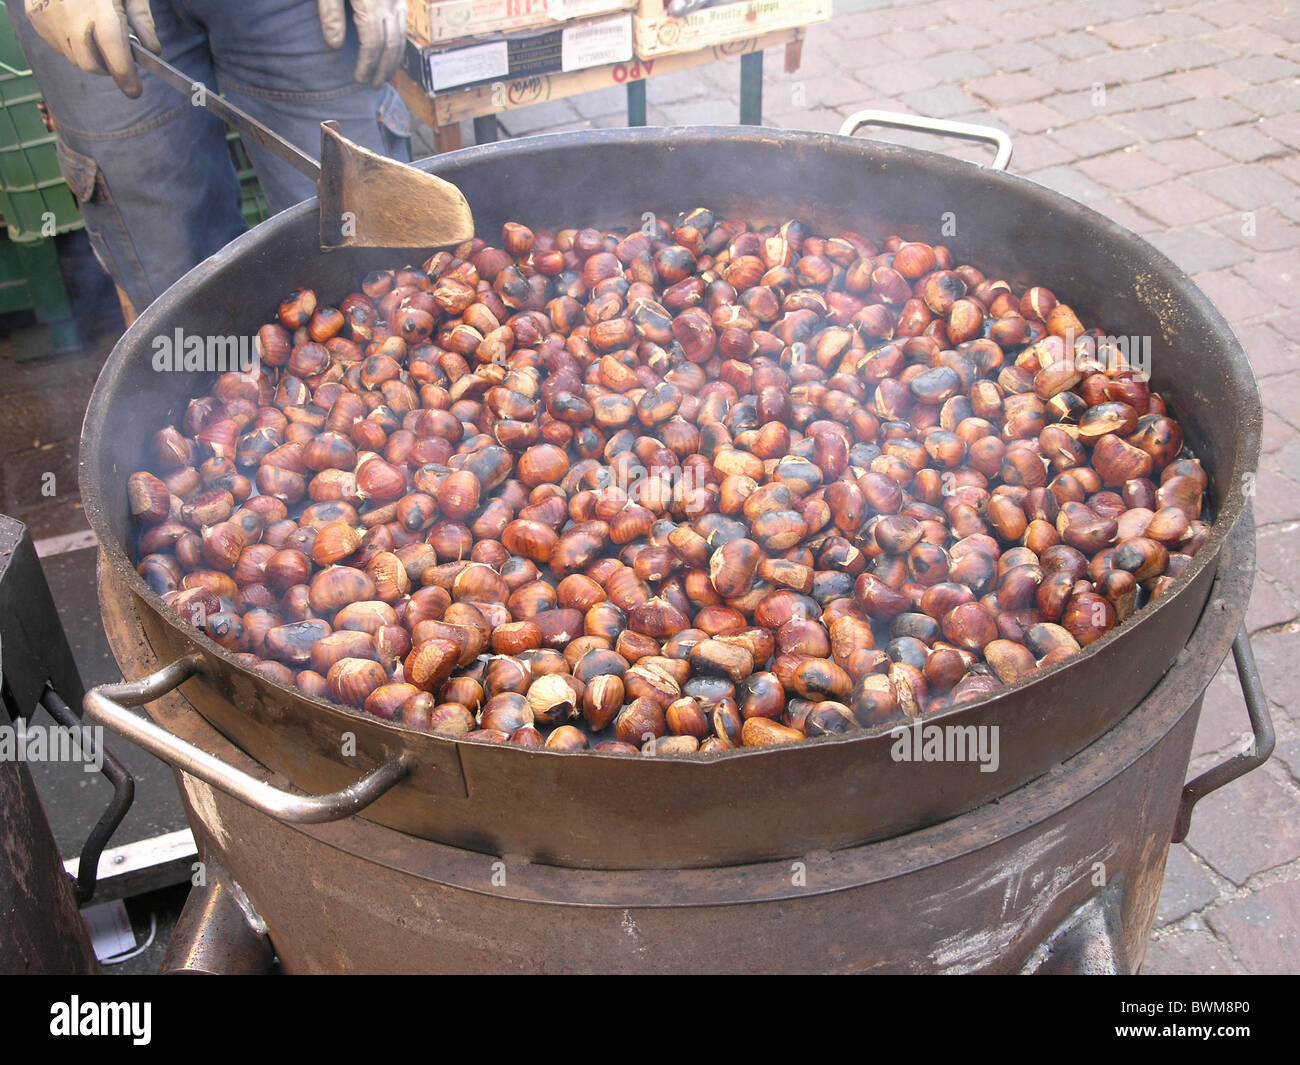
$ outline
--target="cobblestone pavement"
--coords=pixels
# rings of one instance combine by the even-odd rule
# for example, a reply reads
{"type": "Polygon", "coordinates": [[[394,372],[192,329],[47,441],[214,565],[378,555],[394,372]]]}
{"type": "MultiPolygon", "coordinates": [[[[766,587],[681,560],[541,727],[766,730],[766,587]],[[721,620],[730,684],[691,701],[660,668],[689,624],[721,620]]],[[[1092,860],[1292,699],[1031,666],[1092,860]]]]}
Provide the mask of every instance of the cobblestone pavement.
{"type": "MultiPolygon", "coordinates": [[[[1266,407],[1263,459],[1257,481],[1259,569],[1247,620],[1278,733],[1277,754],[1267,766],[1200,803],[1188,844],[1172,848],[1145,972],[1300,973],[1300,652],[1300,360],[1293,317],[1300,303],[1300,4],[1265,0],[1245,2],[1105,0],[1089,3],[995,0],[837,0],[834,20],[809,31],[799,72],[784,74],[780,49],[766,56],[764,121],[773,126],[835,132],[854,109],[876,107],[999,124],[1016,138],[1012,170],[1083,202],[1146,237],[1190,274],[1230,321],[1252,360],[1266,407]]],[[[737,119],[739,68],[733,60],[649,81],[649,118],[653,124],[732,123],[737,119]]],[[[625,124],[625,93],[617,88],[506,114],[501,125],[509,135],[625,124]]],[[[1207,692],[1192,765],[1193,773],[1239,749],[1249,732],[1230,658],[1207,692]]],[[[951,153],[952,146],[902,134],[897,140],[951,153]]],[[[982,149],[959,147],[954,153],[977,159],[982,149]]]]}

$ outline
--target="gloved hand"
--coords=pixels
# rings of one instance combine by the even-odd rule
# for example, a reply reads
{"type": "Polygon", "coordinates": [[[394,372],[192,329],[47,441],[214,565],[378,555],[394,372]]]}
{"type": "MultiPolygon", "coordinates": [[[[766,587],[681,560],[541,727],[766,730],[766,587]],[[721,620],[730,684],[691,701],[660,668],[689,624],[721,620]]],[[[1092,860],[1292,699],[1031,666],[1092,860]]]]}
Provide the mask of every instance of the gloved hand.
{"type": "Polygon", "coordinates": [[[33,27],[45,43],[87,73],[110,74],[124,94],[131,98],[140,97],[142,87],[127,38],[132,31],[149,50],[160,54],[162,50],[147,0],[25,0],[25,11],[33,27]]]}
{"type": "MultiPolygon", "coordinates": [[[[396,72],[404,50],[408,0],[349,0],[360,41],[360,49],[354,77],[356,81],[377,88],[391,80],[396,72]]],[[[345,0],[318,0],[319,13],[326,43],[336,49],[342,46],[346,33],[345,0]]]]}

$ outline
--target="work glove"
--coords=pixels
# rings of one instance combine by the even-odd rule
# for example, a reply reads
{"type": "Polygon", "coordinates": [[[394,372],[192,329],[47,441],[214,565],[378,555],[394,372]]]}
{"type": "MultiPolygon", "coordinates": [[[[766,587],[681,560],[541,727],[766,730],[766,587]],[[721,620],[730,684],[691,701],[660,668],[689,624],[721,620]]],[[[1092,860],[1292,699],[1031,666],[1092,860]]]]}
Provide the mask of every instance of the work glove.
{"type": "Polygon", "coordinates": [[[357,82],[379,88],[394,77],[403,54],[407,14],[407,0],[350,0],[350,5],[343,0],[318,0],[318,9],[326,43],[336,49],[342,46],[346,35],[346,6],[351,7],[360,42],[360,49],[354,78],[357,82]]]}
{"type": "Polygon", "coordinates": [[[135,98],[141,96],[142,86],[128,41],[128,33],[134,33],[151,52],[162,52],[148,0],[25,0],[25,11],[30,22],[44,42],[79,68],[89,73],[111,75],[126,97],[135,98]]]}

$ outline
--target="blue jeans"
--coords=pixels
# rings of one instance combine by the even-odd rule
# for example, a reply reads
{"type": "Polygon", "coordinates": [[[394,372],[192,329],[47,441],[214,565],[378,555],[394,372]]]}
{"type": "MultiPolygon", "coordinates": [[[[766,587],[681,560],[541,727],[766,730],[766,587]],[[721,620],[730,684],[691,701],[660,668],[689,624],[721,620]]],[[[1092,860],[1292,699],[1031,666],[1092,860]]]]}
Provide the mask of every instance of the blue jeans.
{"type": "MultiPolygon", "coordinates": [[[[97,257],[140,311],[177,279],[246,229],[240,210],[241,195],[222,121],[143,70],[143,95],[136,101],[124,96],[109,77],[83,73],[43,43],[27,21],[22,0],[7,0],[11,21],[55,123],[61,168],[82,209],[88,235],[97,257]]],[[[350,22],[344,46],[336,52],[325,45],[315,0],[152,0],[151,7],[165,58],[188,75],[217,91],[314,157],[319,157],[321,120],[338,119],[345,136],[379,153],[385,142],[376,116],[382,93],[352,81],[359,43],[350,22]]],[[[273,213],[316,194],[312,182],[256,144],[244,142],[273,213]]]]}

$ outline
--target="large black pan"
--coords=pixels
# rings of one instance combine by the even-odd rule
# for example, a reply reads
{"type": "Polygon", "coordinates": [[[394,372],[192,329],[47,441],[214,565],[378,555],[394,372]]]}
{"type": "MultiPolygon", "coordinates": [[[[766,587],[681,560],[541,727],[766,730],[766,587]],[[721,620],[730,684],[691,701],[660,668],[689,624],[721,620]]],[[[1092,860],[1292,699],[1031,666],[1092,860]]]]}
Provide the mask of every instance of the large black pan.
{"type": "MultiPolygon", "coordinates": [[[[998,727],[1000,766],[985,773],[976,762],[899,762],[889,734],[816,740],[786,748],[677,760],[533,751],[441,739],[315,701],[236,665],[229,654],[168,612],[133,569],[125,484],[131,471],[144,467],[147,438],[211,383],[198,375],[154,372],[150,361],[156,336],[252,334],[272,313],[281,294],[303,284],[336,301],[370,268],[395,263],[391,252],[318,250],[316,204],[305,203],[259,226],[187,275],[149,308],[118,343],[94,391],[83,432],[81,486],[86,511],[113,574],[139,597],[149,639],[164,659],[198,651],[200,673],[183,690],[213,724],[262,763],[311,793],[341,788],[377,766],[389,766],[363,792],[315,806],[283,799],[275,809],[305,821],[353,810],[391,786],[364,816],[419,836],[489,853],[588,867],[697,867],[785,857],[881,839],[947,818],[1008,792],[1085,747],[1138,705],[1184,646],[1205,604],[1224,540],[1242,513],[1260,445],[1260,401],[1247,359],[1220,314],[1174,265],[1136,236],[1088,209],[1030,182],[937,155],[837,136],[735,128],[605,131],[561,134],[468,149],[426,163],[465,191],[482,233],[492,235],[509,219],[535,226],[639,225],[644,211],[671,215],[699,205],[761,223],[800,217],[821,233],[844,228],[937,241],[941,225],[956,256],[1016,285],[1046,284],[1105,332],[1152,337],[1154,378],[1210,474],[1214,533],[1174,591],[1071,661],[937,721],[998,727]],[[344,754],[347,734],[355,734],[356,755],[344,754]]],[[[247,781],[222,783],[257,802],[247,781]]],[[[173,757],[185,769],[202,760],[173,757]]]]}

